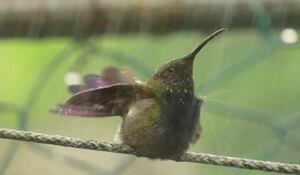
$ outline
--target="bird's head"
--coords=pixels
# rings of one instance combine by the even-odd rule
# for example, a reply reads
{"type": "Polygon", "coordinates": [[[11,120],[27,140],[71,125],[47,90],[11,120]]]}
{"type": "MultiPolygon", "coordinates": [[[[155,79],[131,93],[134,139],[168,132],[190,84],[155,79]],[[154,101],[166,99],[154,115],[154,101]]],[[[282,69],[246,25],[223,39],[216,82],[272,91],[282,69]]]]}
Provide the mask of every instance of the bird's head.
{"type": "Polygon", "coordinates": [[[224,31],[226,29],[221,29],[216,31],[210,35],[203,41],[191,52],[185,56],[181,58],[174,59],[168,62],[158,69],[158,70],[153,77],[152,82],[156,82],[160,83],[164,87],[172,93],[175,93],[181,90],[188,91],[193,90],[194,81],[193,80],[193,64],[196,57],[196,56],[205,45],[212,39],[224,31]]]}

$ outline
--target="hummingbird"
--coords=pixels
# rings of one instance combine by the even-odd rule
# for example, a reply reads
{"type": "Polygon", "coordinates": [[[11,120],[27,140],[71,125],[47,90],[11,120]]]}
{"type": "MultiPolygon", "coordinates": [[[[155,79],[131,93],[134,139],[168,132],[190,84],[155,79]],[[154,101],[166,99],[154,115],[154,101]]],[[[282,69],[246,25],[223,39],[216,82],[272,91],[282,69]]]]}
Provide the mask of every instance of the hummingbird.
{"type": "Polygon", "coordinates": [[[193,63],[197,55],[204,46],[212,39],[224,31],[226,29],[219,29],[210,35],[193,50],[185,56],[169,61],[157,70],[154,75],[146,84],[139,81],[132,75],[130,71],[113,67],[107,67],[104,71],[102,75],[88,74],[83,77],[85,84],[81,85],[70,85],[69,89],[73,96],[64,103],[49,111],[62,115],[88,117],[102,117],[121,116],[122,122],[119,132],[119,136],[122,143],[128,145],[134,149],[138,156],[142,156],[154,159],[175,159],[180,157],[188,150],[189,146],[197,141],[200,136],[201,131],[200,120],[200,111],[203,100],[195,95],[194,89],[193,70],[193,63]]]}

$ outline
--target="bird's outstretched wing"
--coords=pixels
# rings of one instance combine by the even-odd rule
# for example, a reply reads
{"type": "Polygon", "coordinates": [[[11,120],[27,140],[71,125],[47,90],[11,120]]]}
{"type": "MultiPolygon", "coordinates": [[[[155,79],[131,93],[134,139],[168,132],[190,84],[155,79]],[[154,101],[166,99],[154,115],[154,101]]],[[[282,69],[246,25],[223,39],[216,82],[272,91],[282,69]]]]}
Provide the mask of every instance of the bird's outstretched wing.
{"type": "Polygon", "coordinates": [[[56,113],[63,115],[79,116],[92,117],[96,117],[117,116],[115,115],[123,116],[127,113],[129,105],[133,102],[139,99],[148,98],[153,97],[153,93],[150,89],[143,85],[137,84],[115,84],[113,85],[84,91],[78,93],[73,96],[64,104],[58,105],[56,109],[51,110],[51,112],[56,113]]]}
{"type": "Polygon", "coordinates": [[[146,98],[152,96],[152,92],[142,84],[137,83],[136,78],[128,71],[124,69],[120,69],[113,67],[107,67],[103,72],[101,76],[99,75],[91,74],[84,76],[84,85],[73,85],[69,86],[70,92],[74,94],[65,104],[58,105],[56,109],[51,110],[49,111],[63,115],[94,117],[117,116],[115,115],[123,116],[127,112],[129,104],[131,103],[139,98],[146,98]]]}

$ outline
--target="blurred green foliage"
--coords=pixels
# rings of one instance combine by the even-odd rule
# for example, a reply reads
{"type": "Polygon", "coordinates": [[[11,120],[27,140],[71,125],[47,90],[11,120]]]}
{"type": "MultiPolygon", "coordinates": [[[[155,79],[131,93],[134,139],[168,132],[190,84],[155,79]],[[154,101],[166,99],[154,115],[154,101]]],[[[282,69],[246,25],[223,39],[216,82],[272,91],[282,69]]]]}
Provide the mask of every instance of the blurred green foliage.
{"type": "MultiPolygon", "coordinates": [[[[205,105],[202,112],[201,121],[203,128],[202,138],[192,147],[192,151],[276,161],[300,163],[300,115],[299,111],[300,99],[300,63],[299,59],[300,51],[300,45],[283,45],[277,38],[277,32],[274,40],[265,40],[260,33],[250,30],[238,30],[228,32],[209,43],[198,56],[194,68],[194,76],[198,95],[203,95],[205,99],[205,105]]],[[[77,72],[81,75],[88,73],[100,73],[103,68],[110,65],[128,68],[144,81],[148,79],[160,65],[173,58],[181,57],[194,48],[203,38],[205,34],[183,32],[160,36],[155,36],[143,34],[133,35],[106,35],[88,40],[77,41],[61,38],[52,38],[36,40],[26,39],[17,39],[1,40],[0,45],[0,103],[7,103],[22,107],[18,112],[4,111],[0,112],[0,128],[18,128],[21,121],[20,115],[26,113],[28,119],[26,129],[40,132],[104,140],[112,140],[115,130],[120,122],[119,118],[92,119],[63,117],[49,114],[48,110],[57,104],[65,101],[69,96],[64,79],[67,72],[77,72]]],[[[42,149],[25,144],[21,144],[21,148],[7,169],[7,174],[33,174],[38,167],[45,170],[44,174],[62,173],[83,174],[114,174],[106,171],[113,169],[116,162],[122,157],[129,156],[61,148],[48,146],[42,149]],[[78,164],[94,167],[92,171],[86,172],[75,162],[67,164],[63,156],[71,156],[86,162],[78,164]],[[97,171],[102,168],[106,169],[102,173],[97,171]]],[[[195,164],[154,161],[143,159],[137,159],[134,165],[129,164],[125,174],[164,174],[172,172],[172,174],[264,174],[260,172],[195,164]]],[[[0,159],[6,154],[10,142],[0,140],[0,159]]]]}

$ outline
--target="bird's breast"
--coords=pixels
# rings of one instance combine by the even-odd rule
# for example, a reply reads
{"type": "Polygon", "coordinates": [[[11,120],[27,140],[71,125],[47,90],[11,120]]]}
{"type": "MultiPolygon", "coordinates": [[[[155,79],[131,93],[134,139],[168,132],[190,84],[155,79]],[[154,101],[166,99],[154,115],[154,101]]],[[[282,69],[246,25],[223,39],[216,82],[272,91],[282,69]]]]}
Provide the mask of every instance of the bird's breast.
{"type": "MultiPolygon", "coordinates": [[[[166,108],[166,106],[162,106],[157,99],[151,98],[137,101],[131,105],[126,117],[123,118],[123,122],[121,128],[121,138],[124,143],[131,146],[137,150],[137,152],[145,156],[156,158],[168,157],[174,155],[180,154],[185,151],[188,147],[192,131],[186,122],[191,123],[188,118],[185,122],[184,118],[189,117],[190,113],[190,107],[186,105],[182,105],[180,98],[179,103],[175,102],[169,103],[169,108],[166,108]]],[[[186,100],[187,104],[191,103],[186,100]]]]}

